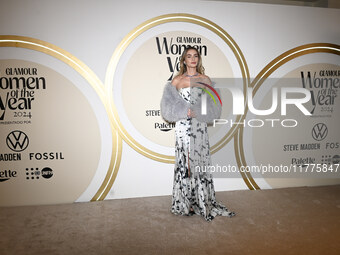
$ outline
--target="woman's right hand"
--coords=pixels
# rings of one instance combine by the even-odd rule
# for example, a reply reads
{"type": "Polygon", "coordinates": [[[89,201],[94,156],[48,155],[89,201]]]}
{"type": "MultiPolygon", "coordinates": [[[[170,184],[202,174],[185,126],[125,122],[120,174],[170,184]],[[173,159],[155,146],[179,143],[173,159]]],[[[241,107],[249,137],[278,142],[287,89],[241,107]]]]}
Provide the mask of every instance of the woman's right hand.
{"type": "Polygon", "coordinates": [[[192,118],[196,116],[195,115],[193,111],[189,108],[188,111],[187,116],[192,118]]]}

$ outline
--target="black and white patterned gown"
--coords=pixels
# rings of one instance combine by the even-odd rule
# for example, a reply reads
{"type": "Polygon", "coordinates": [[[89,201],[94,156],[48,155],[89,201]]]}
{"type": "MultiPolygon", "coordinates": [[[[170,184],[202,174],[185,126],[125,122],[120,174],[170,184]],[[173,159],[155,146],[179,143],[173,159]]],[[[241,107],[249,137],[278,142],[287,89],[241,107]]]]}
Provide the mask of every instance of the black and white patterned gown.
{"type": "MultiPolygon", "coordinates": [[[[194,171],[198,170],[197,166],[202,167],[211,165],[210,148],[206,122],[200,122],[195,118],[187,118],[176,122],[175,131],[175,162],[174,177],[171,212],[177,215],[191,215],[195,214],[202,215],[207,221],[211,221],[217,215],[232,217],[237,214],[230,211],[223,205],[215,200],[215,193],[212,175],[209,171],[194,171]],[[190,208],[193,208],[194,212],[190,212],[190,208]]],[[[179,92],[183,99],[189,103],[194,104],[199,100],[202,90],[196,87],[189,87],[187,88],[181,88],[179,92]]]]}

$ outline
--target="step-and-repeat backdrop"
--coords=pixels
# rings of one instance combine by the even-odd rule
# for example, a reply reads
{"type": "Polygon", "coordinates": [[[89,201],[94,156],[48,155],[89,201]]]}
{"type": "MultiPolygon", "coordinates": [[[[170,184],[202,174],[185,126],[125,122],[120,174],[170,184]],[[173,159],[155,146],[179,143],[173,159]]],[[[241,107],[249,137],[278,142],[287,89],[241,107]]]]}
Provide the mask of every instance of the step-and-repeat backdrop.
{"type": "Polygon", "coordinates": [[[174,123],[167,123],[160,115],[160,101],[164,87],[177,73],[182,52],[189,45],[195,47],[201,54],[206,73],[220,90],[223,114],[208,128],[213,165],[208,170],[213,171],[216,190],[262,189],[301,186],[340,184],[340,134],[338,130],[340,115],[340,51],[339,10],[331,9],[201,1],[184,3],[170,1],[162,3],[135,1],[131,10],[131,3],[121,3],[82,1],[80,10],[77,1],[58,3],[31,0],[24,3],[17,1],[2,1],[0,15],[0,206],[62,203],[120,198],[170,195],[172,191],[174,158],[174,123]]]}

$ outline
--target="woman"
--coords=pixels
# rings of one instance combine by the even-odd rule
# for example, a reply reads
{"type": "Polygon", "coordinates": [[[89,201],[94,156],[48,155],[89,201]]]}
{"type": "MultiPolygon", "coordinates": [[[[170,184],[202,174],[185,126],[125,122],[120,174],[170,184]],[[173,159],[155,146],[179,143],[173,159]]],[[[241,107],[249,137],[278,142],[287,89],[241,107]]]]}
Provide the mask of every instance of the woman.
{"type": "Polygon", "coordinates": [[[206,170],[211,164],[209,141],[207,129],[207,124],[220,117],[221,111],[221,105],[215,103],[210,96],[206,96],[206,114],[202,114],[201,105],[202,96],[205,93],[203,89],[208,89],[212,84],[208,76],[204,75],[204,69],[200,55],[196,48],[192,47],[187,47],[183,53],[180,62],[180,71],[171,83],[167,83],[164,90],[161,102],[161,113],[164,119],[170,122],[176,122],[175,131],[175,165],[171,212],[177,215],[191,215],[196,214],[201,215],[209,222],[217,215],[232,217],[237,214],[230,211],[223,205],[215,200],[215,193],[213,181],[211,173],[206,170]]]}

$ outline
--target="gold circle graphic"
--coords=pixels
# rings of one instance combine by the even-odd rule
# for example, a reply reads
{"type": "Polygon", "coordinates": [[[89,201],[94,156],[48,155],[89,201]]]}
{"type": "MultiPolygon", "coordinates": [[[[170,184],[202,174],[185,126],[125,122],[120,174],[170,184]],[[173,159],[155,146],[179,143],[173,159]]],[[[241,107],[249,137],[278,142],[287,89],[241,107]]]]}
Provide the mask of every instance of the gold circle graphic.
{"type": "Polygon", "coordinates": [[[84,77],[96,92],[104,106],[110,120],[111,131],[112,135],[112,147],[113,145],[109,168],[105,177],[105,178],[97,192],[91,200],[94,201],[103,200],[111,188],[117,175],[121,159],[122,145],[122,140],[118,133],[115,129],[113,123],[113,118],[109,109],[108,101],[104,91],[104,87],[102,83],[93,71],[78,59],[68,52],[54,45],[44,41],[28,37],[8,35],[0,35],[0,47],[14,47],[30,49],[41,52],[54,57],[62,61],[71,67],[84,77]]]}
{"type": "MultiPolygon", "coordinates": [[[[289,61],[303,55],[314,53],[328,53],[333,54],[340,55],[340,46],[335,44],[325,43],[313,43],[300,46],[287,51],[277,57],[264,67],[262,71],[257,75],[250,85],[254,89],[253,94],[254,97],[256,93],[265,80],[267,78],[276,70],[283,65],[289,61]]],[[[245,159],[243,143],[243,130],[244,130],[243,126],[239,128],[234,137],[234,146],[235,154],[239,170],[242,166],[246,167],[247,163],[245,159]]],[[[249,172],[244,173],[240,172],[245,182],[249,189],[261,189],[256,183],[249,172]]],[[[248,111],[248,107],[246,107],[245,112],[243,116],[241,122],[245,119],[248,111]]]]}
{"type": "MultiPolygon", "coordinates": [[[[181,13],[176,14],[168,14],[159,16],[148,20],[138,26],[127,35],[123,39],[115,50],[110,60],[107,70],[105,81],[105,87],[109,97],[110,109],[113,115],[115,127],[125,142],[138,152],[147,157],[154,160],[166,163],[174,164],[174,156],[165,155],[153,151],[143,146],[134,139],[126,130],[120,120],[119,115],[114,103],[112,90],[114,77],[118,63],[123,53],[130,43],[145,31],[161,24],[172,22],[183,22],[192,23],[204,27],[218,35],[230,48],[234,54],[239,64],[242,73],[244,93],[245,95],[244,102],[246,98],[246,89],[250,81],[248,66],[244,57],[239,47],[229,34],[219,26],[211,21],[196,15],[181,13]]],[[[227,144],[233,137],[239,127],[238,125],[234,125],[221,140],[211,147],[211,153],[214,153],[227,144]]],[[[238,115],[235,122],[238,122],[242,115],[238,115]]]]}

